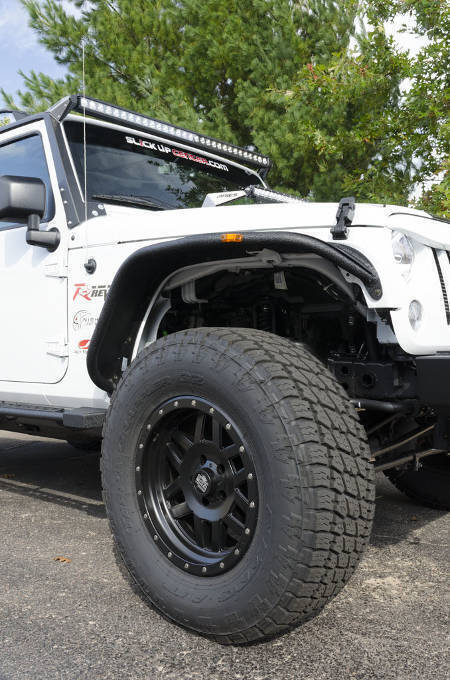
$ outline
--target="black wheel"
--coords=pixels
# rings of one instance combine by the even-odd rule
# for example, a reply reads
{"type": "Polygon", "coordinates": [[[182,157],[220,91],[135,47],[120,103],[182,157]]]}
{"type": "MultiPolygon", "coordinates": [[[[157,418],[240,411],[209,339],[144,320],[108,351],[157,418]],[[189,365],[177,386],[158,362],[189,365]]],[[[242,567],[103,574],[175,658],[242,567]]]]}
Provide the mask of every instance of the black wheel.
{"type": "Polygon", "coordinates": [[[230,570],[244,555],[252,539],[256,526],[258,495],[255,467],[239,430],[212,400],[178,396],[160,404],[149,417],[141,440],[142,446],[136,459],[136,483],[142,515],[146,520],[149,531],[157,538],[159,549],[171,559],[172,563],[192,574],[213,576],[230,570]]]}
{"type": "Polygon", "coordinates": [[[444,510],[450,510],[450,455],[445,453],[425,457],[419,460],[417,470],[411,467],[395,468],[385,471],[385,475],[398,489],[417,502],[424,505],[444,510]]]}
{"type": "Polygon", "coordinates": [[[90,440],[76,439],[67,439],[67,443],[68,443],[73,447],[79,450],[92,451],[101,451],[101,439],[90,440]]]}
{"type": "Polygon", "coordinates": [[[105,502],[119,554],[148,601],[175,622],[224,642],[240,644],[277,635],[316,615],[350,578],[369,538],[373,512],[374,486],[368,444],[354,409],[333,377],[307,349],[270,334],[252,330],[209,328],[176,333],[147,347],[127,369],[112,399],[104,429],[102,472],[105,502]]]}

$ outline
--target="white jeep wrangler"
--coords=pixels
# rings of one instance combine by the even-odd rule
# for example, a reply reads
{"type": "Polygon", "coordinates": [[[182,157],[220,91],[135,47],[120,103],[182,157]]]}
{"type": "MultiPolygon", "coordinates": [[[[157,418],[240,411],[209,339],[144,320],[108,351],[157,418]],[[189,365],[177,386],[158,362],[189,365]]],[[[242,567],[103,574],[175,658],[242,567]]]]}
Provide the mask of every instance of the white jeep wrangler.
{"type": "Polygon", "coordinates": [[[120,557],[150,603],[178,623],[230,645],[259,640],[284,632],[317,614],[351,577],[369,539],[374,507],[374,470],[383,470],[398,487],[420,502],[449,509],[450,359],[450,224],[419,211],[388,205],[356,204],[351,197],[334,204],[306,202],[268,189],[265,180],[271,161],[254,150],[244,149],[86,97],[71,96],[37,116],[8,112],[11,122],[0,130],[0,429],[65,439],[79,447],[100,447],[104,499],[120,557]]]}

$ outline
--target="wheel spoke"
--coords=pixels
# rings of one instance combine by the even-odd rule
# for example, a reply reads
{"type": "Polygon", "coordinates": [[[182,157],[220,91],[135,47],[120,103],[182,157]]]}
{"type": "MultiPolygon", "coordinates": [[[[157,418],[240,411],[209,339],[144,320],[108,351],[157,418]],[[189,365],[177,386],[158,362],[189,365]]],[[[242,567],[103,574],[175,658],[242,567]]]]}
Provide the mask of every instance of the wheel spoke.
{"type": "Polygon", "coordinates": [[[225,545],[226,534],[224,526],[222,520],[219,520],[211,523],[211,546],[212,550],[219,552],[225,545]]]}
{"type": "Polygon", "coordinates": [[[180,491],[180,482],[179,477],[168,484],[163,490],[163,494],[166,499],[169,499],[173,497],[176,493],[180,491]]]}
{"type": "Polygon", "coordinates": [[[223,519],[227,527],[228,532],[235,540],[239,540],[244,532],[245,527],[241,522],[230,513],[223,519]]]}
{"type": "Polygon", "coordinates": [[[234,492],[234,499],[237,505],[242,509],[244,513],[246,513],[249,507],[249,502],[248,500],[242,493],[239,489],[235,489],[234,492]]]}
{"type": "Polygon", "coordinates": [[[182,431],[178,430],[172,433],[172,439],[175,443],[181,450],[184,453],[186,453],[193,443],[182,431]]]}
{"type": "Polygon", "coordinates": [[[208,538],[208,525],[207,521],[195,515],[194,516],[194,530],[197,541],[199,545],[203,548],[207,546],[208,538]]]}
{"type": "Polygon", "coordinates": [[[201,442],[204,438],[204,431],[205,427],[206,415],[202,413],[199,413],[196,418],[195,428],[194,435],[194,442],[201,442]]]}
{"type": "Polygon", "coordinates": [[[170,508],[170,511],[174,519],[181,519],[187,516],[192,513],[192,512],[186,502],[182,502],[170,508]]]}
{"type": "Polygon", "coordinates": [[[167,441],[166,444],[166,455],[168,459],[177,472],[179,471],[181,463],[181,458],[178,451],[171,441],[167,441]]]}
{"type": "Polygon", "coordinates": [[[227,459],[233,458],[239,455],[239,445],[237,444],[233,444],[228,446],[221,449],[221,454],[227,459]]]}
{"type": "Polygon", "coordinates": [[[221,444],[221,427],[219,422],[214,418],[213,417],[212,424],[212,440],[214,444],[220,448],[221,444]]]}
{"type": "Polygon", "coordinates": [[[247,480],[247,472],[245,468],[243,468],[234,474],[233,475],[233,483],[235,487],[236,487],[240,486],[243,482],[247,480]]]}

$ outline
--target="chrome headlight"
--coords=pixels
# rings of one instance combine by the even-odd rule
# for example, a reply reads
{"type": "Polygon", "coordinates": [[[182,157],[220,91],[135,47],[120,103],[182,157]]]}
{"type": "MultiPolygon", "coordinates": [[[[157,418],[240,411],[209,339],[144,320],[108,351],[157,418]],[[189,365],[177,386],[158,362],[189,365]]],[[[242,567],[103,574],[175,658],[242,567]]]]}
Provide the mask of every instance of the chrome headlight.
{"type": "Polygon", "coordinates": [[[401,232],[395,230],[392,234],[392,249],[395,262],[401,269],[402,276],[408,280],[414,260],[414,249],[410,239],[401,232]]]}

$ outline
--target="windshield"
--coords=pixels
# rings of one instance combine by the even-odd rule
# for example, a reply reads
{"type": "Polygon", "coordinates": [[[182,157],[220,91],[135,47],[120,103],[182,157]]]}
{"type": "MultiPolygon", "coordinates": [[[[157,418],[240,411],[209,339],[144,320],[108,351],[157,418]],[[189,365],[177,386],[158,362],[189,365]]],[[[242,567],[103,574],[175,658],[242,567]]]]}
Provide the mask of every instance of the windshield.
{"type": "MultiPolygon", "coordinates": [[[[166,208],[192,208],[201,206],[207,194],[232,190],[252,184],[262,184],[256,174],[236,167],[226,160],[214,160],[198,152],[187,152],[172,142],[162,143],[134,134],[92,124],[86,124],[87,158],[87,186],[88,198],[102,197],[104,201],[129,197],[152,200],[166,208]]],[[[64,126],[76,169],[82,186],[84,185],[83,165],[83,125],[74,121],[66,121],[64,126]]],[[[151,207],[137,201],[137,207],[151,207]]]]}

